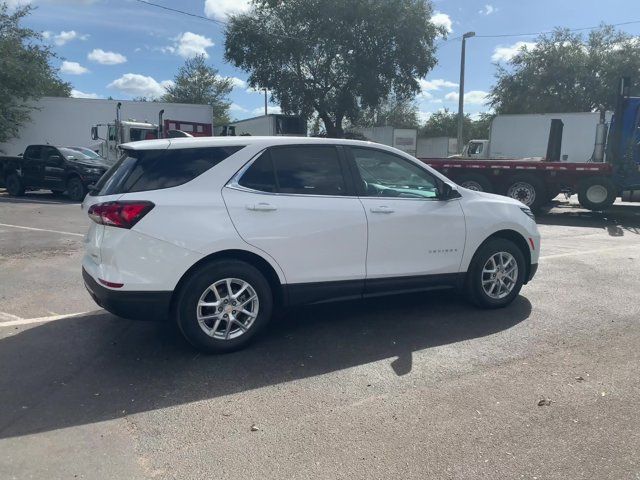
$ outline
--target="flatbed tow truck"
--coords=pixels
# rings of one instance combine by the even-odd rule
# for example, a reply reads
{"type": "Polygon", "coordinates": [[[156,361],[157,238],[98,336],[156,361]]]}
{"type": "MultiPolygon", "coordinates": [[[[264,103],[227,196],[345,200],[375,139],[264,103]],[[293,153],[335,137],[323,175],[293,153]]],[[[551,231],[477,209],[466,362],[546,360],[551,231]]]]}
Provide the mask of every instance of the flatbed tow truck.
{"type": "Polygon", "coordinates": [[[629,78],[621,78],[613,119],[608,129],[603,116],[597,131],[594,152],[589,161],[574,163],[559,161],[562,136],[562,122],[552,121],[546,158],[542,160],[506,159],[419,158],[425,163],[446,175],[465,188],[501,194],[517,199],[534,210],[539,209],[562,192],[569,194],[577,193],[580,204],[589,210],[602,211],[610,207],[619,196],[626,202],[640,202],[640,97],[630,97],[629,92],[629,78]]]}

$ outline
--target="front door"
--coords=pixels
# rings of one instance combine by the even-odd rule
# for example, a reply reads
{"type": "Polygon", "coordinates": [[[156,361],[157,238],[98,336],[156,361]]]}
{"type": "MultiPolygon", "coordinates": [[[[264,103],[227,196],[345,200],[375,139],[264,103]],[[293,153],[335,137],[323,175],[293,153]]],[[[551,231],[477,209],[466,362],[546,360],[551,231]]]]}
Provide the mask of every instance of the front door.
{"type": "MultiPolygon", "coordinates": [[[[350,189],[344,160],[335,146],[306,145],[274,147],[266,150],[247,168],[223,190],[223,196],[232,220],[241,237],[248,243],[265,252],[277,262],[284,272],[291,292],[296,293],[298,287],[303,290],[301,294],[336,296],[336,289],[346,297],[360,294],[364,283],[367,236],[366,217],[361,203],[350,189]],[[326,288],[304,288],[323,282],[326,288]]],[[[322,298],[304,298],[305,302],[322,298]]]]}
{"type": "Polygon", "coordinates": [[[438,276],[444,276],[458,273],[465,245],[465,222],[463,212],[458,200],[438,200],[438,183],[431,173],[407,159],[388,152],[371,148],[359,148],[351,147],[351,160],[357,182],[362,184],[360,200],[364,206],[368,222],[367,285],[376,283],[369,280],[416,276],[419,285],[422,277],[437,280],[438,276]]]}
{"type": "Polygon", "coordinates": [[[27,187],[41,188],[43,181],[43,173],[44,171],[42,157],[42,153],[43,147],[38,145],[33,145],[27,147],[23,157],[23,161],[21,163],[21,172],[23,184],[27,187]]]}
{"type": "Polygon", "coordinates": [[[43,187],[61,191],[65,190],[65,174],[63,154],[56,147],[45,146],[43,149],[43,187]]]}

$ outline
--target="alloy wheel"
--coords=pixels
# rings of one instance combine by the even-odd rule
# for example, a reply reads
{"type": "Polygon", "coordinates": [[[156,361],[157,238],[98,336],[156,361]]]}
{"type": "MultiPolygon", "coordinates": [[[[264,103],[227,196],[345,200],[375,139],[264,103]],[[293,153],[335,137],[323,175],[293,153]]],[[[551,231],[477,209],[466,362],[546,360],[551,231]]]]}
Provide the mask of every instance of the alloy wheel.
{"type": "Polygon", "coordinates": [[[208,336],[220,340],[231,340],[239,337],[249,330],[257,318],[259,311],[259,300],[255,289],[246,281],[235,278],[226,278],[216,282],[208,287],[199,298],[197,306],[197,318],[199,326],[208,336]]]}
{"type": "Polygon", "coordinates": [[[482,271],[482,287],[486,295],[494,299],[501,299],[509,295],[513,290],[517,283],[518,275],[518,265],[514,256],[507,252],[502,251],[494,254],[486,261],[482,271]]]}

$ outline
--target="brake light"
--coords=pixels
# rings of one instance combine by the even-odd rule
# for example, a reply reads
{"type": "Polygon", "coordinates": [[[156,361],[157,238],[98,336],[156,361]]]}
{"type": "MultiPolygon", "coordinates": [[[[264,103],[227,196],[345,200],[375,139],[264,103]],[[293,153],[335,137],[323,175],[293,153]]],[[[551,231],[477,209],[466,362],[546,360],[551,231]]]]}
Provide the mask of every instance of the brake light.
{"type": "Polygon", "coordinates": [[[150,211],[154,207],[153,203],[146,201],[115,201],[96,204],[91,206],[88,211],[89,217],[94,221],[99,224],[121,228],[130,229],[150,211]]]}

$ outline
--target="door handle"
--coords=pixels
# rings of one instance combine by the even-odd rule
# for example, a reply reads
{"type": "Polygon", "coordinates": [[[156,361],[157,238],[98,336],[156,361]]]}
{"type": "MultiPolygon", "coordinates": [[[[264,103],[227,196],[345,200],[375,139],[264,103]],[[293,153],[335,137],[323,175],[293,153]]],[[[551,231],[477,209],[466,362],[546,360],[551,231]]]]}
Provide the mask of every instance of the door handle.
{"type": "Polygon", "coordinates": [[[273,211],[277,210],[277,206],[267,203],[258,203],[256,204],[247,204],[246,207],[248,210],[257,211],[273,211]]]}
{"type": "Polygon", "coordinates": [[[373,213],[380,213],[389,214],[394,212],[394,210],[387,206],[380,206],[378,207],[373,207],[369,210],[373,213]]]}

